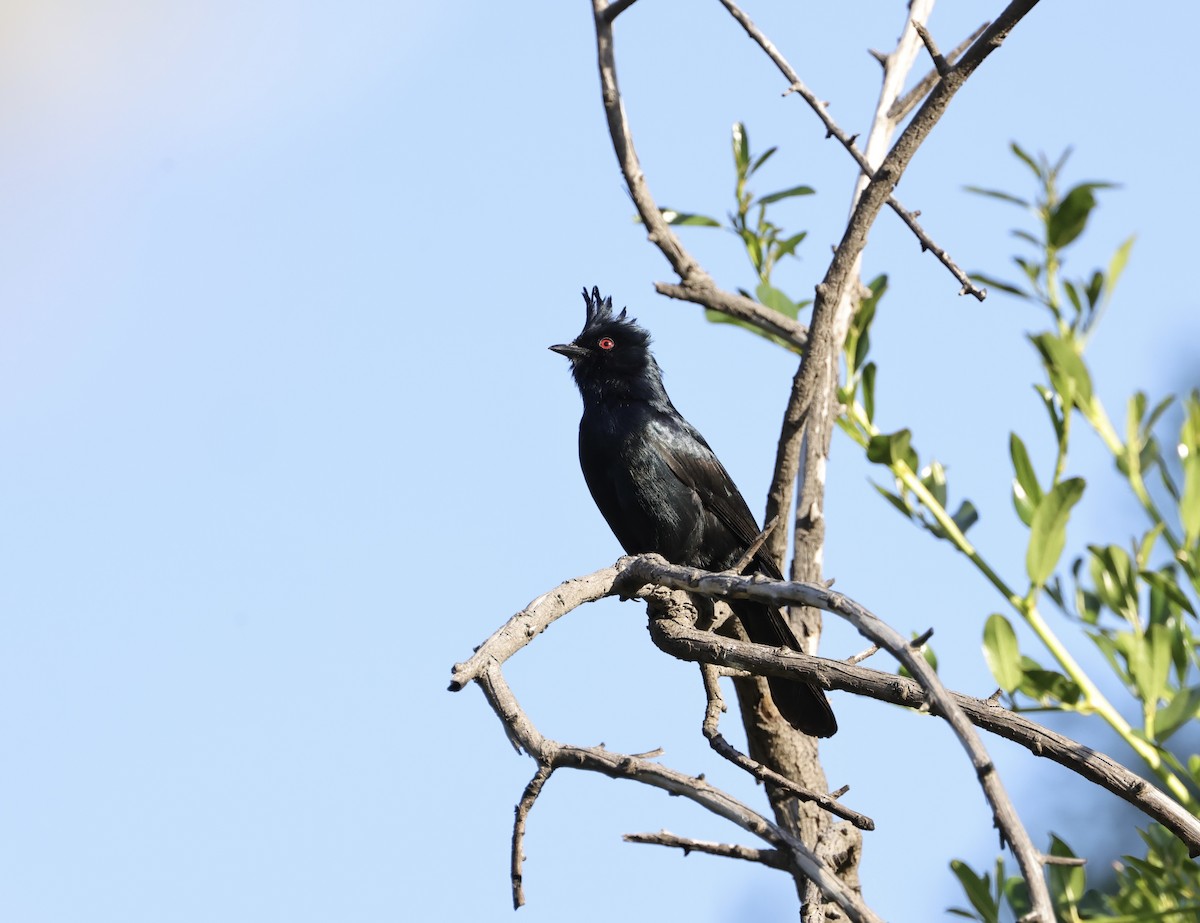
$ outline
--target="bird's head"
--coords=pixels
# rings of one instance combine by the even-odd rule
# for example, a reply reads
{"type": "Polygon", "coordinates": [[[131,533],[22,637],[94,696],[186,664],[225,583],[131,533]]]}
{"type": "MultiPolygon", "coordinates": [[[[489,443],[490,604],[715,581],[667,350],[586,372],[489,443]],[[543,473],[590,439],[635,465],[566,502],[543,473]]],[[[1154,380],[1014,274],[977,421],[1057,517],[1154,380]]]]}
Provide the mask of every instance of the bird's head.
{"type": "Polygon", "coordinates": [[[618,315],[613,314],[611,297],[602,298],[597,286],[590,293],[584,288],[583,293],[587,313],[583,331],[570,343],[554,345],[550,349],[568,358],[571,362],[573,376],[584,396],[653,397],[662,392],[661,373],[649,349],[651,335],[622,309],[618,315]]]}

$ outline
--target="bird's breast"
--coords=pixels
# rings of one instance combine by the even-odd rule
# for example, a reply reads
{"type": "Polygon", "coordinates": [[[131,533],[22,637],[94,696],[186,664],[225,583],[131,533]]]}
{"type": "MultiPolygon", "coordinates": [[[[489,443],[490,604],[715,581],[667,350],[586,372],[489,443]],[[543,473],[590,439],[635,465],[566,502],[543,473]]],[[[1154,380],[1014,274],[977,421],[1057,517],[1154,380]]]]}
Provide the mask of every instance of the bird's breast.
{"type": "Polygon", "coordinates": [[[625,551],[630,554],[656,552],[676,563],[690,563],[703,534],[703,516],[698,496],[674,475],[662,454],[659,440],[653,430],[653,418],[644,408],[627,405],[586,411],[581,423],[579,446],[581,467],[595,502],[625,551]]]}

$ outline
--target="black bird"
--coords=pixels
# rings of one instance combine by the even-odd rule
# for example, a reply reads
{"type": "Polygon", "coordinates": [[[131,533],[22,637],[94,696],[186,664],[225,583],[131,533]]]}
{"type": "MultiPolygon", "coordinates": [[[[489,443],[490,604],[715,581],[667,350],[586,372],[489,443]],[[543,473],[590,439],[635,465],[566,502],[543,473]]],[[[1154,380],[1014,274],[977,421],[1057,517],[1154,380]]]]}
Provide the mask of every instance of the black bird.
{"type": "MultiPolygon", "coordinates": [[[[583,289],[587,313],[584,329],[573,342],[548,348],[568,358],[585,406],[578,435],[581,469],[596,504],[627,554],[657,552],[673,563],[717,571],[732,567],[761,532],[742,495],[701,434],[678,413],[663,387],[661,371],[649,349],[650,335],[623,311],[614,317],[611,299],[583,289]]],[[[772,699],[784,718],[795,728],[812,736],[829,737],[837,731],[836,721],[822,690],[810,684],[768,677],[772,699]]],[[[802,647],[777,608],[739,600],[731,604],[752,642],[802,651],[802,647]]],[[[748,569],[777,579],[782,577],[772,558],[759,551],[748,569]]]]}

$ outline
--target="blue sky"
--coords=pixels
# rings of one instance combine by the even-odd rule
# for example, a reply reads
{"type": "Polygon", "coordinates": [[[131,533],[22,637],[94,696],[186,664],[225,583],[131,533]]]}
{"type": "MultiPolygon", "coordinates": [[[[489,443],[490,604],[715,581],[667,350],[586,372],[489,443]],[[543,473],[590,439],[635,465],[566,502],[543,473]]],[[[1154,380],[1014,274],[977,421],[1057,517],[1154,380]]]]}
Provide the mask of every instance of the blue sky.
{"type": "MultiPolygon", "coordinates": [[[[563,361],[544,347],[573,337],[583,320],[578,290],[596,283],[650,327],[674,402],[710,440],[756,510],[761,509],[794,358],[652,291],[669,270],[632,221],[600,109],[589,4],[501,5],[16,0],[1,18],[0,427],[0,740],[0,918],[29,922],[509,919],[508,844],[513,806],[533,766],[512,752],[477,690],[446,694],[449,667],[527,601],[565,578],[611,564],[620,550],[591,504],[574,458],[578,401],[563,361]]],[[[1017,213],[962,192],[968,183],[1031,191],[1008,142],[1054,153],[1073,143],[1071,179],[1115,179],[1070,270],[1088,272],[1131,232],[1139,236],[1129,268],[1088,356],[1114,417],[1137,386],[1156,395],[1196,384],[1192,156],[1198,140],[1185,61],[1200,13],[1175,3],[1169,25],[1048,2],[971,79],[897,191],[963,266],[1005,275],[1017,213]]],[[[780,206],[778,219],[810,236],[777,281],[797,299],[812,289],[843,226],[854,168],[717,4],[643,0],[618,21],[620,77],[643,165],[661,205],[722,215],[731,202],[730,124],[744,120],[755,148],[781,146],[756,191],[809,182],[819,194],[780,206]]],[[[1024,538],[1008,501],[1007,434],[1015,429],[1044,454],[1047,428],[1029,385],[1040,373],[1024,335],[1043,319],[1002,296],[970,302],[892,215],[873,230],[865,272],[892,278],[874,333],[881,427],[912,426],[916,446],[948,464],[952,496],[970,496],[983,515],[973,535],[1004,573],[1021,574],[1024,538]]],[[[702,838],[742,840],[732,828],[658,792],[564,772],[552,779],[530,822],[524,920],[599,920],[614,912],[711,922],[791,918],[794,894],[778,872],[620,843],[621,832],[663,829],[702,838]]],[[[862,865],[866,898],[895,923],[929,920],[958,899],[946,863],[955,856],[987,866],[996,847],[988,813],[958,748],[938,723],[836,694],[841,733],[823,748],[832,785],[851,784],[848,803],[877,819],[862,865]]],[[[760,794],[703,746],[695,668],[666,660],[649,645],[640,609],[612,601],[572,614],[511,663],[509,681],[547,735],[629,751],[666,747],[665,760],[756,800],[760,794]]],[[[984,618],[1000,604],[958,558],[903,523],[869,488],[870,468],[839,436],[830,469],[828,575],[904,632],[933,626],[943,675],[953,687],[985,696],[993,688],[978,648],[984,618]]],[[[848,131],[865,131],[880,75],[865,49],[893,46],[904,4],[870,0],[849,15],[787,3],[747,6],[848,131]]],[[[1108,799],[1000,742],[988,740],[1029,827],[1084,845],[1108,799]]],[[[1132,534],[1136,510],[1106,479],[1108,463],[1082,438],[1077,468],[1092,484],[1070,532],[1071,549],[1132,534]]],[[[751,286],[751,272],[730,236],[688,228],[685,240],[723,286],[751,286]]],[[[999,4],[942,4],[930,24],[944,49],[997,10],[999,4]]],[[[823,650],[844,657],[864,644],[832,623],[823,650]]],[[[1105,735],[1076,722],[1068,731],[1107,747],[1105,735]]]]}

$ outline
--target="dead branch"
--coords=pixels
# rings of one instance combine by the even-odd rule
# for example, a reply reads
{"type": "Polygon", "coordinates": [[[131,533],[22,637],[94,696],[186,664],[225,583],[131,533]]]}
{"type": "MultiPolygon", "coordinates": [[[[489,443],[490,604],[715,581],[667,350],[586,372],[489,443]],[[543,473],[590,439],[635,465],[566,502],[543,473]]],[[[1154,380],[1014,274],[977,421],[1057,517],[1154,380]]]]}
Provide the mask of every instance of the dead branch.
{"type": "Polygon", "coordinates": [[[861,830],[875,830],[875,825],[872,819],[837,802],[836,798],[849,789],[845,786],[838,795],[810,791],[736,749],[720,733],[718,728],[719,716],[725,709],[718,685],[718,668],[710,664],[701,663],[701,671],[707,698],[707,705],[702,731],[714,751],[761,782],[772,784],[792,794],[801,801],[815,803],[831,814],[845,819],[861,830]]]}
{"type": "Polygon", "coordinates": [[[647,237],[663,254],[679,278],[679,285],[662,283],[655,286],[662,294],[695,303],[754,325],[785,340],[797,348],[803,348],[807,338],[804,326],[788,317],[744,296],[722,290],[684,247],[665,219],[651,194],[634,148],[633,139],[623,106],[617,78],[611,10],[618,6],[603,0],[592,0],[593,6],[603,104],[615,153],[634,204],[647,231],[647,237]]]}
{"type": "MultiPolygon", "coordinates": [[[[540,771],[527,788],[517,812],[524,808],[525,816],[545,781],[555,769],[566,768],[598,772],[613,778],[640,782],[688,799],[764,840],[771,846],[786,852],[790,865],[811,881],[855,923],[882,923],[878,917],[793,835],[698,776],[690,776],[641,757],[609,751],[602,747],[588,747],[559,743],[543,736],[521,707],[502,674],[500,661],[488,656],[474,678],[515,744],[537,761],[540,771]]],[[[514,904],[518,906],[523,899],[522,877],[519,863],[523,824],[519,838],[514,830],[514,904]]]]}
{"type": "MultiPolygon", "coordinates": [[[[828,690],[841,690],[916,710],[928,704],[922,686],[915,680],[830,659],[757,645],[700,631],[679,621],[660,619],[652,623],[652,638],[658,646],[679,659],[712,664],[724,670],[789,677],[815,683],[828,690]]],[[[981,699],[954,692],[949,695],[973,724],[1054,762],[1113,793],[1165,827],[1187,845],[1191,856],[1200,856],[1200,822],[1155,786],[1105,755],[1004,708],[992,699],[981,699]]],[[[567,581],[536,598],[483,643],[467,661],[454,665],[450,691],[459,691],[472,682],[482,682],[486,669],[496,669],[553,623],[578,605],[618,593],[628,580],[627,572],[645,558],[630,557],[592,574],[567,581]]],[[[824,587],[780,583],[773,586],[806,592],[805,604],[820,605],[822,595],[846,599],[824,587]]],[[[735,578],[707,575],[755,586],[759,593],[768,586],[763,577],[735,578]]],[[[518,751],[524,748],[521,736],[510,730],[504,715],[498,713],[518,751]]],[[[720,585],[707,588],[715,597],[726,592],[720,585]]],[[[688,575],[704,574],[686,568],[688,575]]],[[[656,566],[661,559],[650,559],[656,566]]]]}
{"type": "MultiPolygon", "coordinates": [[[[811,584],[762,581],[726,574],[709,574],[695,569],[670,565],[658,556],[646,555],[634,559],[623,578],[627,586],[649,583],[704,595],[748,599],[780,607],[791,605],[811,606],[843,617],[867,638],[885,648],[908,669],[921,685],[931,706],[949,723],[967,753],[981,787],[992,808],[994,820],[1003,840],[1010,846],[1020,865],[1029,888],[1032,906],[1041,914],[1041,904],[1051,907],[1049,894],[1038,853],[1006,793],[990,757],[970,722],[923,657],[913,652],[902,636],[868,610],[841,594],[811,584]]],[[[1047,923],[1053,920],[1052,910],[1042,918],[1047,923]]]]}
{"type": "MultiPolygon", "coordinates": [[[[924,98],[942,76],[935,69],[929,71],[912,89],[894,102],[887,112],[887,117],[898,122],[908,115],[924,98]]],[[[961,55],[983,32],[991,23],[985,22],[975,30],[946,56],[946,60],[951,64],[955,63],[961,55]]]]}
{"type": "Polygon", "coordinates": [[[623,838],[624,842],[658,845],[682,849],[685,856],[692,852],[697,852],[760,863],[769,867],[787,871],[789,867],[788,859],[782,851],[775,849],[762,849],[732,844],[726,844],[681,837],[664,830],[656,833],[626,834],[623,838]]]}
{"type": "MultiPolygon", "coordinates": [[[[759,45],[788,81],[789,86],[784,95],[794,93],[802,98],[820,119],[826,130],[826,137],[835,138],[855,160],[864,176],[874,176],[874,164],[868,156],[858,149],[855,143],[856,136],[842,130],[829,113],[827,103],[816,96],[807,86],[775,46],[732,0],[719,0],[755,42],[759,45]]],[[[952,260],[944,249],[937,245],[916,220],[916,212],[905,208],[889,193],[885,201],[901,218],[921,243],[922,252],[931,252],[952,274],[962,287],[960,294],[970,294],[982,301],[986,296],[986,290],[975,286],[966,273],[952,260]]],[[[913,20],[921,20],[926,14],[913,10],[913,20]]],[[[891,102],[882,112],[888,112],[891,102]]]]}

